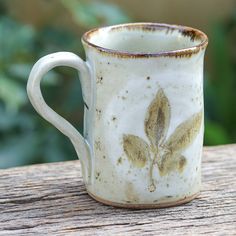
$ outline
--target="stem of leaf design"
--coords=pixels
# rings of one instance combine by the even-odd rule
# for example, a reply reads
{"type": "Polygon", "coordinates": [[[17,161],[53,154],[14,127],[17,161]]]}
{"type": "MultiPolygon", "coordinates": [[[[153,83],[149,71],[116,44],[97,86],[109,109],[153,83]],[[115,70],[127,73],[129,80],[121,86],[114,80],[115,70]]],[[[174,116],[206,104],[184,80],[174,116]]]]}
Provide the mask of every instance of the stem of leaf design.
{"type": "Polygon", "coordinates": [[[158,151],[156,149],[154,152],[152,151],[153,156],[154,156],[152,160],[151,159],[151,163],[149,171],[149,191],[152,192],[156,190],[156,186],[153,176],[154,164],[155,166],[158,155],[158,151]]]}
{"type": "Polygon", "coordinates": [[[151,144],[151,151],[153,155],[153,158],[151,163],[149,176],[150,180],[149,186],[149,191],[151,190],[155,191],[156,187],[153,177],[154,165],[157,164],[157,160],[159,155],[159,148],[165,139],[168,129],[170,121],[170,106],[169,101],[164,92],[163,89],[160,88],[156,96],[149,106],[148,109],[146,116],[145,123],[145,131],[148,138],[151,144]]]}

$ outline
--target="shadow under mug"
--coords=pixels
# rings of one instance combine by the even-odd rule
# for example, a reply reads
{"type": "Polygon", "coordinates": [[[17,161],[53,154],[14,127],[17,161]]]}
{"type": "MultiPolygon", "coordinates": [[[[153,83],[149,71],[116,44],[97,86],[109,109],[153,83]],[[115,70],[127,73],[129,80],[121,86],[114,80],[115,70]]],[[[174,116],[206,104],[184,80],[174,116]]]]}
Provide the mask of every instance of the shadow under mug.
{"type": "Polygon", "coordinates": [[[199,30],[184,26],[153,23],[130,23],[99,28],[91,30],[83,35],[82,41],[86,54],[86,62],[76,55],[69,52],[59,52],[48,55],[40,59],[33,67],[28,80],[27,90],[30,101],[38,113],[44,118],[51,123],[71,140],[81,162],[83,178],[89,195],[103,203],[116,206],[132,208],[150,208],[171,206],[187,202],[194,198],[200,192],[201,178],[201,160],[203,141],[203,68],[204,55],[208,42],[207,36],[199,30]],[[69,66],[79,71],[84,103],[84,132],[83,136],[67,121],[50,108],[43,99],[40,88],[40,81],[47,72],[57,66],[69,66]]]}

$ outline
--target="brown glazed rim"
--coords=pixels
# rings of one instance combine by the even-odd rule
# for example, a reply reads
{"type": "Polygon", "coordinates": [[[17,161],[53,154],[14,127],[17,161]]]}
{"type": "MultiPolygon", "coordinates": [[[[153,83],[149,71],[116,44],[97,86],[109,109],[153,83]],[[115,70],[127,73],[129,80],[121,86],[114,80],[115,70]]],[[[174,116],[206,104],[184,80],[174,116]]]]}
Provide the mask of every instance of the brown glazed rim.
{"type": "Polygon", "coordinates": [[[200,50],[204,50],[207,46],[208,42],[208,38],[206,34],[199,30],[190,27],[179,25],[175,25],[159,23],[125,23],[127,24],[122,24],[97,28],[91,30],[87,32],[82,36],[82,40],[83,44],[93,48],[100,52],[104,54],[110,55],[122,58],[133,58],[154,57],[189,57],[194,54],[198,53],[200,50]],[[196,39],[200,40],[201,42],[194,46],[186,48],[176,50],[164,51],[153,53],[130,53],[130,52],[111,49],[99,46],[90,42],[90,38],[95,34],[101,29],[106,29],[110,29],[110,31],[121,30],[125,28],[131,30],[140,29],[144,31],[148,31],[165,30],[167,34],[172,31],[177,30],[185,37],[189,37],[192,41],[196,39]]]}

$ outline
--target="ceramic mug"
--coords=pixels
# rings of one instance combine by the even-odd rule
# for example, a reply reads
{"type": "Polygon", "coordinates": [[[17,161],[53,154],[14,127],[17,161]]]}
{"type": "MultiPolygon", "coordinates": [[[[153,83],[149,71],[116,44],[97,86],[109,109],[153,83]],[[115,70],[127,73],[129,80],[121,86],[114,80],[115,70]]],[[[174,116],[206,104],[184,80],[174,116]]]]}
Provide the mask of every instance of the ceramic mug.
{"type": "Polygon", "coordinates": [[[171,206],[187,202],[196,197],[200,190],[201,180],[201,161],[203,141],[203,67],[204,55],[208,42],[207,36],[199,30],[184,26],[152,23],[131,23],[100,28],[91,30],[83,35],[82,41],[86,54],[86,62],[71,52],[59,52],[48,55],[40,59],[34,66],[30,74],[27,86],[27,90],[31,103],[39,114],[51,123],[71,140],[81,161],[82,173],[88,194],[100,202],[111,205],[132,208],[150,208],[171,206]],[[40,88],[40,81],[47,72],[57,66],[66,66],[74,68],[79,71],[84,103],[84,132],[83,136],[67,121],[50,108],[43,99],[40,88]]]}

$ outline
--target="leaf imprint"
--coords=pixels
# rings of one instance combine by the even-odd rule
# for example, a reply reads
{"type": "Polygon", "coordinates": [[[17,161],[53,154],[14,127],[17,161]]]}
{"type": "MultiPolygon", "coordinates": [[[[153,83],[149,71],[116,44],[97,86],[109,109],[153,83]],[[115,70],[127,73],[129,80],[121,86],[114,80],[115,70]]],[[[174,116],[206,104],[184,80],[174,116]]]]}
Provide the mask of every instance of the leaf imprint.
{"type": "Polygon", "coordinates": [[[148,144],[142,139],[137,136],[133,135],[124,135],[123,138],[123,147],[125,152],[127,156],[129,161],[133,164],[133,166],[140,168],[144,167],[149,157],[150,157],[149,148],[148,144]]]}
{"type": "Polygon", "coordinates": [[[159,89],[159,90],[155,98],[151,103],[148,109],[147,114],[145,121],[145,130],[146,134],[149,139],[154,150],[156,149],[158,145],[162,143],[162,142],[165,138],[167,133],[170,121],[170,106],[169,101],[164,92],[163,89],[159,89]]]}
{"type": "Polygon", "coordinates": [[[176,153],[180,153],[185,149],[192,143],[199,132],[202,122],[203,113],[202,110],[200,112],[196,113],[189,118],[178,126],[173,133],[168,139],[164,145],[173,155],[176,153]]]}
{"type": "Polygon", "coordinates": [[[174,170],[176,170],[180,173],[182,172],[187,162],[186,158],[183,155],[179,154],[172,156],[170,154],[168,155],[167,155],[162,158],[160,163],[158,163],[159,172],[161,176],[165,176],[166,175],[170,172],[174,170]]]}
{"type": "Polygon", "coordinates": [[[194,114],[185,121],[177,126],[174,131],[166,141],[166,137],[169,127],[171,114],[169,101],[164,92],[163,89],[160,88],[156,96],[149,106],[147,112],[145,120],[145,132],[150,142],[150,146],[142,139],[137,136],[128,134],[129,135],[123,135],[123,149],[132,165],[138,168],[143,168],[146,164],[148,159],[150,160],[149,173],[149,183],[148,190],[153,193],[156,189],[156,184],[153,176],[154,166],[158,167],[160,176],[166,175],[175,170],[181,173],[186,165],[187,159],[181,153],[194,141],[200,130],[203,118],[203,112],[202,110],[194,114]]]}
{"type": "Polygon", "coordinates": [[[154,182],[153,175],[153,171],[154,165],[157,161],[159,155],[158,154],[158,148],[163,142],[166,137],[170,121],[170,106],[169,101],[164,92],[163,89],[160,88],[156,96],[152,102],[151,103],[148,109],[145,121],[145,130],[146,134],[149,139],[151,144],[150,148],[154,156],[150,166],[149,178],[150,180],[149,187],[149,191],[152,192],[156,190],[156,186],[154,182]]]}
{"type": "Polygon", "coordinates": [[[158,166],[160,174],[161,175],[163,176],[174,170],[179,170],[177,171],[182,172],[185,166],[187,161],[185,157],[181,155],[181,152],[187,148],[194,140],[199,132],[201,126],[203,113],[201,110],[200,112],[196,113],[189,118],[178,126],[177,127],[173,133],[168,139],[164,145],[164,147],[167,151],[167,153],[163,156],[161,158],[158,162],[158,166]]]}

